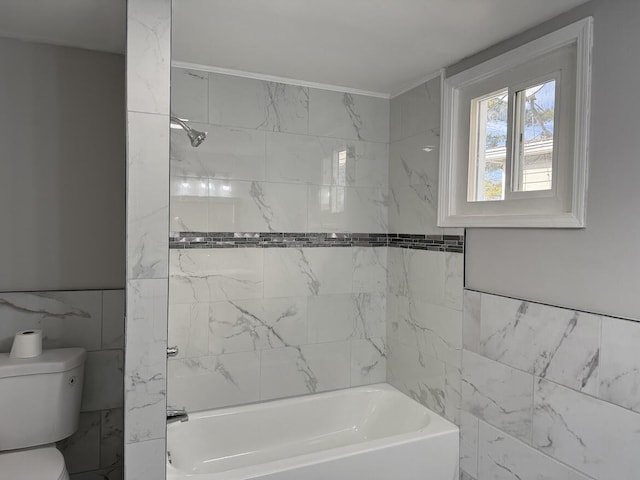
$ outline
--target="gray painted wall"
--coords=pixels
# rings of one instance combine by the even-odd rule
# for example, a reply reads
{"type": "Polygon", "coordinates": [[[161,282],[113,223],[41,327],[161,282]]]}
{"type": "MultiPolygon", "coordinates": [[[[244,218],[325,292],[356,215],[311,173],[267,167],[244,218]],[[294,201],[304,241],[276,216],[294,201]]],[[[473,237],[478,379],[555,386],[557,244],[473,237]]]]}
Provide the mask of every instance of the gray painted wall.
{"type": "Polygon", "coordinates": [[[0,39],[0,146],[0,217],[3,229],[0,239],[0,291],[66,290],[100,288],[123,288],[125,275],[124,242],[125,135],[124,124],[124,56],[6,39],[0,39]]]}
{"type": "Polygon", "coordinates": [[[594,21],[593,75],[588,197],[587,202],[587,228],[582,230],[520,229],[468,229],[466,248],[466,288],[626,318],[640,319],[640,304],[637,300],[640,284],[638,273],[640,269],[640,218],[637,213],[640,203],[640,162],[638,158],[640,147],[638,120],[640,105],[637,87],[640,76],[640,56],[636,53],[640,40],[640,3],[636,0],[601,0],[591,2],[449,68],[447,75],[455,73],[586,16],[593,15],[594,21]]]}

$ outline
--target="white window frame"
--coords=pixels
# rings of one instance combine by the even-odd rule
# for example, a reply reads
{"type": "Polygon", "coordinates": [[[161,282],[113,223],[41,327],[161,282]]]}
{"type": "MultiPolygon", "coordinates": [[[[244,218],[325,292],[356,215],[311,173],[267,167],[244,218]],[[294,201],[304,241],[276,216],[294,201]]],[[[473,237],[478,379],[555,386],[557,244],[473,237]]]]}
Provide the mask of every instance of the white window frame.
{"type": "MultiPolygon", "coordinates": [[[[591,88],[591,53],[593,33],[593,18],[588,17],[450,77],[445,79],[444,70],[441,75],[443,97],[442,104],[438,216],[438,225],[442,227],[494,227],[585,228],[588,167],[588,146],[591,88]],[[467,202],[469,160],[468,156],[469,140],[469,125],[465,130],[460,112],[468,111],[469,105],[461,106],[460,93],[486,79],[496,78],[545,55],[571,44],[576,44],[576,59],[573,138],[568,138],[569,155],[565,158],[556,158],[556,141],[554,137],[554,159],[553,182],[556,186],[557,162],[568,162],[563,165],[570,174],[565,180],[568,188],[550,191],[520,192],[529,193],[516,199],[507,197],[501,201],[467,202]],[[483,203],[481,214],[468,205],[483,203]],[[495,208],[491,205],[502,204],[495,208]]],[[[513,156],[512,145],[507,144],[507,163],[513,156]]],[[[508,176],[504,184],[511,186],[512,179],[508,176]]],[[[561,95],[572,93],[560,90],[561,95]]],[[[534,76],[530,80],[534,82],[539,79],[534,76]]],[[[567,127],[560,124],[559,129],[567,127]]]]}

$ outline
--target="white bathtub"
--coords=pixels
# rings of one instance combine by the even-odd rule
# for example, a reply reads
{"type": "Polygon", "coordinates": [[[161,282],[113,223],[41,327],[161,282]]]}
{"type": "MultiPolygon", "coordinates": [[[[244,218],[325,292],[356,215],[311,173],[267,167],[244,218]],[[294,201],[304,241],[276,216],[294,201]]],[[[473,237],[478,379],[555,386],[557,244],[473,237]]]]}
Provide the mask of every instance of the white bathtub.
{"type": "Polygon", "coordinates": [[[188,422],[169,424],[167,434],[167,480],[240,480],[249,479],[272,480],[452,480],[457,477],[459,433],[456,426],[386,384],[374,385],[256,404],[192,413],[188,422]]]}

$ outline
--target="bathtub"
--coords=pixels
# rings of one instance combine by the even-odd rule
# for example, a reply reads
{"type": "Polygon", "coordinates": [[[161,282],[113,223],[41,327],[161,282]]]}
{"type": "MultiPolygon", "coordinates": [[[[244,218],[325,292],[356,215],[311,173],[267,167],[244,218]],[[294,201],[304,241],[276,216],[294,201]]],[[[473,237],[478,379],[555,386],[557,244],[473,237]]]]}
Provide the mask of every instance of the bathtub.
{"type": "Polygon", "coordinates": [[[459,433],[456,426],[385,383],[293,398],[189,414],[189,422],[169,424],[167,431],[167,480],[242,480],[249,479],[272,480],[451,480],[457,479],[459,433]]]}

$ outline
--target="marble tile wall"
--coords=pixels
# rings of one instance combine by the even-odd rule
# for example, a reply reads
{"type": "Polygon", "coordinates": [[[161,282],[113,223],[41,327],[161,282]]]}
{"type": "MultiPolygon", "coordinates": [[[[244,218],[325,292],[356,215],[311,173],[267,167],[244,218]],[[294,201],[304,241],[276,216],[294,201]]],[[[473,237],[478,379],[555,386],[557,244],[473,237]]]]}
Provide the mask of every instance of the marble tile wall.
{"type": "MultiPolygon", "coordinates": [[[[326,248],[171,250],[169,343],[178,346],[181,354],[169,361],[169,404],[196,410],[385,381],[386,247],[346,247],[326,248]]],[[[205,72],[175,68],[172,72],[172,112],[198,129],[209,132],[206,142],[194,149],[181,129],[171,129],[171,232],[292,232],[387,233],[389,104],[387,100],[205,72]]]]}
{"type": "Polygon", "coordinates": [[[640,339],[640,323],[466,290],[464,294],[461,436],[461,468],[469,478],[480,480],[507,479],[590,479],[601,480],[636,478],[640,462],[637,453],[640,447],[640,414],[637,401],[640,379],[637,346],[640,339]]]}
{"type": "Polygon", "coordinates": [[[464,235],[463,229],[450,228],[446,229],[437,227],[438,167],[439,161],[440,127],[441,80],[438,76],[392,99],[390,103],[389,188],[389,233],[398,233],[464,235]]]}
{"type": "Polygon", "coordinates": [[[385,381],[385,321],[386,247],[343,247],[339,248],[233,249],[201,249],[171,250],[170,283],[169,344],[179,346],[179,355],[169,360],[169,404],[191,410],[199,410],[385,381]]]}
{"type": "Polygon", "coordinates": [[[461,386],[463,257],[462,253],[450,253],[390,248],[388,252],[387,301],[387,381],[406,394],[457,424],[459,424],[461,386]]]}
{"type": "Polygon", "coordinates": [[[124,421],[125,425],[124,472],[126,480],[164,479],[166,448],[166,355],[168,295],[169,171],[170,58],[171,0],[127,0],[127,78],[126,82],[127,114],[127,231],[126,336],[124,421]]]}
{"type": "Polygon", "coordinates": [[[193,149],[182,129],[171,129],[171,231],[176,232],[387,232],[388,182],[389,100],[191,70],[173,68],[172,73],[172,110],[175,115],[188,120],[194,128],[208,132],[208,139],[199,148],[193,149]]]}
{"type": "MultiPolygon", "coordinates": [[[[456,253],[390,248],[388,254],[387,299],[387,381],[416,400],[458,424],[460,416],[462,333],[463,253],[456,253]]],[[[436,224],[440,113],[440,78],[435,78],[391,100],[390,109],[390,138],[389,181],[390,186],[389,223],[390,232],[395,233],[431,235],[463,235],[463,229],[439,229],[436,224]]]]}
{"type": "Polygon", "coordinates": [[[65,461],[72,480],[87,478],[105,478],[117,480],[122,478],[123,441],[123,366],[124,328],[124,290],[93,290],[89,291],[66,291],[25,293],[0,293],[0,351],[9,351],[16,331],[31,328],[43,329],[43,348],[84,347],[87,351],[83,394],[79,429],[75,434],[58,445],[65,457],[65,461]]]}

